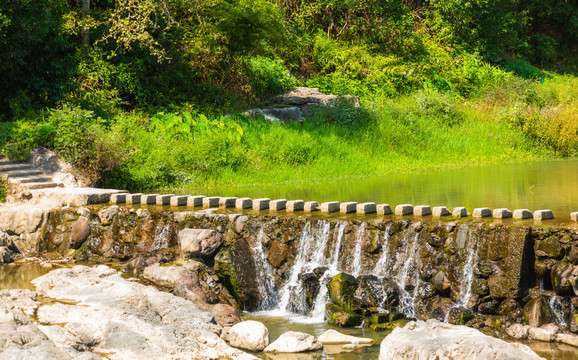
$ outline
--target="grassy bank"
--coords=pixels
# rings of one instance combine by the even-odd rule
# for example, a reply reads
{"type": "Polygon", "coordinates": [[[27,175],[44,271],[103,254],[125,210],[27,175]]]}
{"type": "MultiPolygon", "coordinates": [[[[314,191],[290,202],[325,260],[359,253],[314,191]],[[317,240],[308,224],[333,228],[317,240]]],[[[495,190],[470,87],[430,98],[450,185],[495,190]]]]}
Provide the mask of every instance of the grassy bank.
{"type": "Polygon", "coordinates": [[[467,98],[437,91],[424,90],[393,98],[383,97],[363,97],[360,109],[343,102],[320,108],[302,124],[285,125],[241,116],[208,116],[187,107],[178,111],[149,114],[141,112],[122,112],[105,121],[93,112],[74,107],[66,107],[48,112],[40,118],[3,124],[3,151],[13,158],[24,156],[31,147],[41,145],[54,149],[71,161],[98,185],[128,189],[134,191],[197,189],[201,187],[320,182],[327,179],[380,176],[392,173],[417,172],[444,168],[515,162],[574,155],[578,145],[577,78],[557,75],[540,82],[525,80],[513,76],[504,78],[498,85],[479,89],[478,96],[467,98]]]}
{"type": "Polygon", "coordinates": [[[97,186],[124,188],[136,191],[194,189],[201,187],[320,182],[337,178],[381,176],[387,174],[571,156],[578,151],[577,6],[564,0],[527,1],[382,1],[322,0],[291,2],[278,0],[156,1],[93,2],[89,12],[80,11],[76,2],[11,0],[0,4],[0,138],[0,151],[12,159],[24,159],[33,147],[45,145],[78,168],[82,176],[97,186]],[[245,109],[266,106],[278,95],[300,85],[315,87],[328,94],[360,96],[362,107],[354,108],[344,102],[318,109],[304,124],[281,125],[239,116],[245,109]]]}

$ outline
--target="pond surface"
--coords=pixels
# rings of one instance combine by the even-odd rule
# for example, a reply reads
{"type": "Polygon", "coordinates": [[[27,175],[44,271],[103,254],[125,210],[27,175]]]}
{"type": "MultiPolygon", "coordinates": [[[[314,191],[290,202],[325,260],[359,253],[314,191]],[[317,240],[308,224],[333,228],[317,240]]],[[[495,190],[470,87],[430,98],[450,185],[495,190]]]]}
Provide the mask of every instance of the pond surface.
{"type": "Polygon", "coordinates": [[[476,207],[481,207],[518,209],[526,208],[532,211],[540,209],[551,209],[559,220],[569,219],[569,212],[578,211],[578,159],[473,167],[435,171],[416,174],[393,174],[378,178],[342,179],[327,182],[295,185],[288,184],[265,186],[249,186],[196,189],[205,195],[262,198],[277,198],[311,200],[320,202],[329,201],[348,201],[386,203],[392,205],[408,203],[415,205],[446,206],[450,208],[464,206],[470,210],[476,207]]]}

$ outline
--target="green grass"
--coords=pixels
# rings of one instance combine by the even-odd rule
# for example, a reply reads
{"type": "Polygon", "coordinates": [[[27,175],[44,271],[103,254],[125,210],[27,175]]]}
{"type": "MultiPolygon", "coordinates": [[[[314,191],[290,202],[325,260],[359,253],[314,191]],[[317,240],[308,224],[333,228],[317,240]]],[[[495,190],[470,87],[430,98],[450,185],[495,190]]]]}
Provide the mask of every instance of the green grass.
{"type": "Polygon", "coordinates": [[[480,88],[478,94],[469,98],[433,91],[417,91],[405,96],[362,98],[362,107],[356,108],[345,102],[317,109],[304,124],[287,125],[239,116],[207,116],[190,109],[169,113],[121,113],[108,120],[101,119],[92,112],[73,107],[50,111],[42,118],[12,123],[3,130],[3,151],[21,155],[30,147],[41,145],[55,149],[99,185],[138,191],[158,190],[193,193],[200,189],[225,187],[229,188],[278,184],[306,184],[331,180],[369,177],[491,164],[523,162],[574,155],[578,148],[578,80],[571,76],[555,76],[543,84],[512,77],[492,87],[480,88]]]}

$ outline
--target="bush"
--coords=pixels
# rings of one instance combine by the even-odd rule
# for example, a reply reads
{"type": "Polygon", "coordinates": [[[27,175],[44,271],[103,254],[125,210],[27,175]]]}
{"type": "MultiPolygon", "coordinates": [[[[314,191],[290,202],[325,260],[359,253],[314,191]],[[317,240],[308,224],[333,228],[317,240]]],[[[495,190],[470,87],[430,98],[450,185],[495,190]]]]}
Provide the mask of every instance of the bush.
{"type": "Polygon", "coordinates": [[[343,127],[352,128],[367,125],[374,117],[371,111],[363,107],[354,104],[351,98],[343,97],[338,97],[337,100],[328,103],[321,106],[316,107],[312,109],[308,117],[309,121],[313,121],[319,124],[331,124],[343,127]]]}
{"type": "Polygon", "coordinates": [[[420,91],[415,95],[417,112],[422,115],[434,118],[438,121],[449,126],[459,125],[463,119],[463,115],[458,111],[456,104],[456,99],[449,94],[432,91],[420,91]]]}
{"type": "Polygon", "coordinates": [[[292,76],[285,66],[283,60],[277,59],[271,59],[261,56],[252,58],[247,61],[247,65],[251,86],[256,95],[261,96],[269,96],[291,91],[298,85],[298,80],[292,76]]]}
{"type": "Polygon", "coordinates": [[[7,187],[5,182],[3,181],[5,180],[0,179],[0,203],[4,202],[6,198],[7,194],[7,187]]]}

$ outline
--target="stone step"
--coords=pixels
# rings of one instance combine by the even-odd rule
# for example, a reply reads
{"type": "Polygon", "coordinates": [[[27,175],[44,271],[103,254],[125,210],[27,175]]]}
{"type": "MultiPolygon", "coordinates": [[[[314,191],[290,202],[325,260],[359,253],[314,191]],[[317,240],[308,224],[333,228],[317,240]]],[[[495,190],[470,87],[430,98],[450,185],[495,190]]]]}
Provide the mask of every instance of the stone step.
{"type": "Polygon", "coordinates": [[[22,184],[35,183],[48,182],[52,182],[53,179],[47,176],[33,175],[35,176],[14,177],[10,177],[10,181],[13,183],[22,184]]]}
{"type": "Polygon", "coordinates": [[[13,161],[5,158],[0,158],[0,165],[7,165],[18,164],[18,162],[17,161],[13,161]]]}
{"type": "Polygon", "coordinates": [[[42,175],[44,174],[40,171],[35,169],[30,169],[32,170],[16,170],[5,172],[0,173],[0,174],[5,175],[10,178],[15,178],[33,176],[37,176],[42,175]]]}
{"type": "Polygon", "coordinates": [[[26,184],[27,187],[32,190],[33,188],[34,190],[41,189],[54,188],[59,186],[59,184],[55,182],[39,182],[35,183],[30,183],[26,184]]]}
{"type": "Polygon", "coordinates": [[[34,167],[28,164],[24,164],[18,163],[16,164],[12,164],[0,165],[0,173],[3,173],[16,170],[32,170],[35,168],[34,167]]]}

